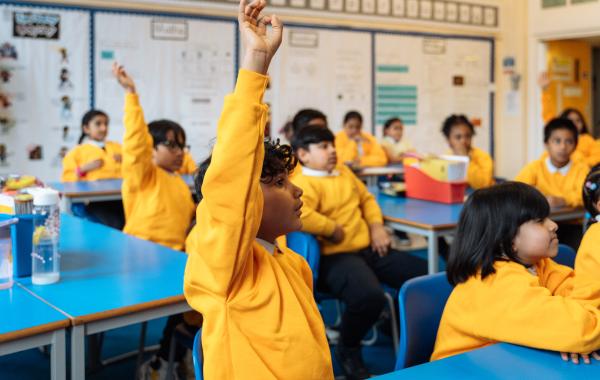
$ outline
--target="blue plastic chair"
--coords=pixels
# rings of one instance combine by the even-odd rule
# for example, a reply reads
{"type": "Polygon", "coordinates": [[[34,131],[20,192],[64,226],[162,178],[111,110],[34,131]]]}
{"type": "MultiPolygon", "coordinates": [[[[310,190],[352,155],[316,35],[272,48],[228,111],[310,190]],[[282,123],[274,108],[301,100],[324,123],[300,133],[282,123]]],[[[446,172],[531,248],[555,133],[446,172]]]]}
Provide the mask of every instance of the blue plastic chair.
{"type": "Polygon", "coordinates": [[[558,253],[554,260],[556,263],[567,266],[573,269],[575,264],[576,253],[573,248],[567,245],[563,244],[559,244],[558,253]]]}
{"type": "Polygon", "coordinates": [[[441,317],[447,300],[452,290],[452,286],[448,283],[445,272],[417,277],[406,281],[401,288],[399,294],[400,336],[399,352],[397,358],[395,370],[398,370],[428,362],[432,353],[441,317]]]}
{"type": "Polygon", "coordinates": [[[202,329],[199,329],[194,339],[193,346],[192,354],[195,376],[195,380],[203,380],[203,355],[201,337],[202,333],[202,329]]]}

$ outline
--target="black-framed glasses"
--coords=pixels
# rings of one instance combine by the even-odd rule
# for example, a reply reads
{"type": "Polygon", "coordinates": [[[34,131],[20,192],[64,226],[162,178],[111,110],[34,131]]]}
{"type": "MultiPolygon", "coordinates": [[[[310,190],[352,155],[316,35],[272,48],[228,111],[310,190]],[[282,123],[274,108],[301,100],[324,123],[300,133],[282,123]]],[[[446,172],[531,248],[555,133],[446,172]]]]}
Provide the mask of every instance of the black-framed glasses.
{"type": "Polygon", "coordinates": [[[187,151],[191,148],[190,147],[189,145],[181,144],[175,141],[169,140],[167,140],[160,143],[160,145],[162,145],[169,149],[170,151],[174,151],[178,149],[183,151],[187,151]]]}

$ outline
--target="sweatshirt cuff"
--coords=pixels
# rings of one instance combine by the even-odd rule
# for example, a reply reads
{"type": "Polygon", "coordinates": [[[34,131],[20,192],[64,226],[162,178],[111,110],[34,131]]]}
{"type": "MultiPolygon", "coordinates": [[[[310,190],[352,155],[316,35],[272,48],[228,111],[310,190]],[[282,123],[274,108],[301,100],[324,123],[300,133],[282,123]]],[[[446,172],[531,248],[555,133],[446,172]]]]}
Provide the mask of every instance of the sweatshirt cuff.
{"type": "Polygon", "coordinates": [[[126,93],[125,98],[125,107],[135,107],[139,106],[139,98],[137,93],[126,93]]]}
{"type": "Polygon", "coordinates": [[[262,103],[263,96],[269,81],[269,77],[246,69],[240,69],[238,75],[234,93],[236,97],[241,97],[255,103],[262,103]]]}
{"type": "Polygon", "coordinates": [[[332,220],[327,220],[327,221],[323,228],[322,235],[323,236],[328,237],[332,236],[334,232],[336,227],[336,223],[332,220]]]}

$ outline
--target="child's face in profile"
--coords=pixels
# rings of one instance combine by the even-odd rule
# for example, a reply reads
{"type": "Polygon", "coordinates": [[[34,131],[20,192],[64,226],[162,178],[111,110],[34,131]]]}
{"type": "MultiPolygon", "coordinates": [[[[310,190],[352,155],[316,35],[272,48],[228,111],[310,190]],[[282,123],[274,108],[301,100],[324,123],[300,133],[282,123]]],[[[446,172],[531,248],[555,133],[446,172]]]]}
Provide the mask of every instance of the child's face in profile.
{"type": "Polygon", "coordinates": [[[552,258],[556,256],[558,251],[558,240],[556,232],[558,228],[557,224],[547,217],[543,220],[531,220],[521,225],[513,242],[513,248],[519,258],[524,264],[529,265],[535,264],[542,259],[547,257],[552,258]]]}
{"type": "Polygon", "coordinates": [[[347,135],[349,139],[359,139],[362,126],[362,124],[360,120],[356,118],[351,118],[345,123],[344,124],[343,129],[347,135]]]}
{"type": "Polygon", "coordinates": [[[316,170],[322,170],[330,172],[334,170],[337,164],[337,155],[334,143],[329,141],[322,141],[318,143],[309,144],[308,150],[302,148],[298,149],[298,157],[304,166],[316,170]]]}
{"type": "Polygon", "coordinates": [[[182,135],[175,136],[175,132],[171,130],[166,133],[166,141],[157,144],[153,151],[153,158],[156,165],[169,172],[175,172],[182,166],[185,146],[185,142],[182,135]]]}
{"type": "Polygon", "coordinates": [[[386,136],[390,136],[391,137],[397,142],[401,140],[403,136],[403,131],[404,127],[401,121],[394,121],[386,130],[385,132],[386,136]]]}
{"type": "Polygon", "coordinates": [[[301,200],[302,190],[290,182],[287,172],[276,176],[268,183],[261,182],[261,189],[263,193],[264,201],[263,212],[259,229],[257,236],[268,241],[272,242],[279,236],[284,235],[290,232],[297,231],[302,228],[301,216],[303,204],[301,200]]]}
{"type": "Polygon", "coordinates": [[[570,160],[571,155],[576,148],[575,139],[572,132],[567,129],[557,129],[552,132],[548,140],[545,144],[547,150],[550,158],[553,165],[559,168],[568,164],[570,160]]]}
{"type": "Polygon", "coordinates": [[[90,122],[86,125],[84,125],[83,129],[88,138],[92,139],[92,140],[100,142],[104,141],[107,135],[108,129],[108,118],[103,115],[98,115],[93,117],[90,122]]]}
{"type": "Polygon", "coordinates": [[[472,136],[472,132],[468,125],[462,124],[457,124],[452,127],[448,139],[448,143],[454,154],[461,155],[467,155],[471,148],[472,136]]]}

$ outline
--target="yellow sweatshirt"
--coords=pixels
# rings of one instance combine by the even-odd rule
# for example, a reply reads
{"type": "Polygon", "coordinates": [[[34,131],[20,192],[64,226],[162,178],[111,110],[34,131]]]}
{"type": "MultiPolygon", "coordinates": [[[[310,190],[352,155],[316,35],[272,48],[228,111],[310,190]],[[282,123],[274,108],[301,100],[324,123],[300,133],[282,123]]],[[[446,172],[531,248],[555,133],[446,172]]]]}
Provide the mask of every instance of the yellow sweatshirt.
{"type": "Polygon", "coordinates": [[[359,147],[356,141],[348,138],[347,134],[342,130],[335,135],[335,145],[339,162],[345,163],[343,162],[353,161],[358,158],[360,159],[360,166],[384,166],[388,163],[386,153],[373,136],[365,132],[361,132],[361,136],[362,140],[361,145],[362,152],[359,152],[359,147]]]}
{"type": "Polygon", "coordinates": [[[182,175],[195,174],[197,167],[196,163],[195,163],[193,158],[189,152],[184,152],[184,155],[182,164],[180,168],[177,172],[178,174],[182,175]]]}
{"type": "Polygon", "coordinates": [[[245,70],[240,70],[234,93],[226,97],[218,128],[212,159],[202,187],[203,199],[197,208],[197,223],[185,243],[188,257],[184,279],[184,293],[189,304],[204,316],[202,338],[204,354],[204,378],[209,379],[333,379],[331,356],[325,334],[323,322],[313,297],[311,272],[305,260],[287,248],[270,252],[256,240],[261,220],[264,201],[260,181],[264,154],[263,135],[268,110],[261,100],[268,82],[267,77],[245,70]]]}
{"type": "MultiPolygon", "coordinates": [[[[596,222],[589,227],[584,236],[577,252],[575,264],[575,271],[576,275],[575,282],[575,286],[579,289],[590,288],[590,286],[600,280],[600,222],[596,222]]],[[[589,297],[593,296],[591,293],[589,297]]],[[[594,289],[592,285],[592,291],[594,289]]]]}
{"type": "Polygon", "coordinates": [[[62,182],[92,181],[96,180],[121,178],[121,162],[115,161],[115,155],[121,156],[121,145],[115,142],[107,141],[104,146],[104,149],[92,143],[83,143],[78,145],[71,150],[67,154],[63,159],[63,169],[61,179],[62,182]],[[103,166],[96,170],[91,171],[81,178],[78,177],[76,172],[77,168],[100,158],[103,162],[103,166]]]}
{"type": "Polygon", "coordinates": [[[493,161],[489,154],[482,150],[474,147],[472,147],[469,153],[469,165],[467,171],[467,181],[470,187],[474,189],[478,189],[492,186],[495,182],[493,176],[493,161]]]}
{"type": "Polygon", "coordinates": [[[143,112],[136,94],[127,94],[125,100],[124,120],[125,132],[123,148],[123,175],[122,196],[126,219],[126,223],[123,231],[128,234],[179,250],[183,249],[187,231],[193,218],[195,207],[189,187],[179,175],[165,171],[154,164],[152,160],[153,148],[153,141],[144,119],[143,112]]]}
{"type": "MultiPolygon", "coordinates": [[[[587,353],[600,348],[600,297],[589,299],[573,287],[573,272],[570,268],[557,264],[550,259],[543,259],[535,266],[537,276],[530,273],[523,265],[513,262],[497,261],[494,266],[497,272],[481,280],[479,275],[473,277],[455,287],[446,304],[441,320],[434,349],[431,360],[436,360],[500,342],[505,342],[548,350],[578,353],[587,353]]],[[[600,289],[596,282],[596,290],[600,289]]]]}
{"type": "Polygon", "coordinates": [[[552,174],[548,167],[547,159],[540,159],[531,162],[522,169],[514,180],[531,185],[535,187],[546,196],[554,196],[564,198],[568,206],[575,207],[583,205],[582,194],[582,187],[589,170],[588,166],[580,162],[571,161],[570,167],[564,175],[559,169],[552,174]]]}
{"type": "Polygon", "coordinates": [[[600,163],[600,144],[589,134],[580,134],[578,138],[578,143],[575,151],[582,156],[584,162],[590,167],[600,163]]]}
{"type": "Polygon", "coordinates": [[[302,210],[303,231],[322,237],[320,240],[321,244],[321,253],[325,255],[355,251],[368,247],[370,243],[370,234],[369,225],[376,222],[381,224],[383,220],[381,211],[373,195],[369,193],[366,187],[346,165],[339,165],[332,175],[323,176],[307,175],[313,171],[304,167],[296,173],[292,179],[293,183],[303,189],[302,199],[304,204],[302,210]],[[334,244],[323,238],[331,237],[337,224],[343,227],[345,237],[341,243],[334,244]]]}

